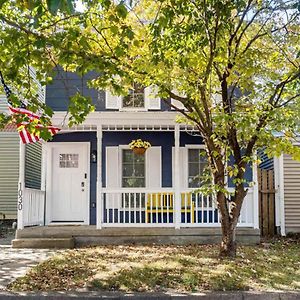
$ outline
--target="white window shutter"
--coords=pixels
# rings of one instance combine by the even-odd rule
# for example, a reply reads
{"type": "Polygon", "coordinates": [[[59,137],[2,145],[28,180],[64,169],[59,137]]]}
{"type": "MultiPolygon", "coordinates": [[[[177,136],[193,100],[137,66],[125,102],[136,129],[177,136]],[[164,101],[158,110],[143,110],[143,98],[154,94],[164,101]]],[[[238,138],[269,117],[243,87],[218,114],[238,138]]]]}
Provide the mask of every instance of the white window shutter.
{"type": "Polygon", "coordinates": [[[146,109],[155,110],[160,110],[161,108],[161,99],[158,97],[156,95],[158,91],[157,87],[153,85],[150,86],[145,88],[145,105],[146,109]]]}
{"type": "Polygon", "coordinates": [[[161,147],[154,147],[152,146],[146,150],[146,172],[147,188],[151,189],[160,188],[161,188],[162,184],[162,180],[161,153],[161,147]]]}
{"type": "MultiPolygon", "coordinates": [[[[180,187],[182,190],[186,190],[188,187],[188,149],[184,147],[180,147],[179,150],[179,154],[180,178],[180,187]]],[[[175,147],[172,147],[172,184],[174,188],[175,186],[175,175],[174,177],[175,169],[175,147]]]]}
{"type": "Polygon", "coordinates": [[[120,167],[121,162],[119,162],[119,148],[117,147],[106,147],[106,187],[109,188],[119,188],[120,186],[120,174],[121,165],[120,167]]]}
{"type": "Polygon", "coordinates": [[[106,93],[105,97],[106,99],[106,109],[119,109],[121,108],[122,98],[121,96],[117,96],[112,94],[111,92],[107,90],[106,93]]]}
{"type": "MultiPolygon", "coordinates": [[[[179,101],[174,99],[171,99],[171,104],[175,106],[177,108],[182,110],[186,110],[186,109],[183,104],[179,101]]],[[[176,109],[172,107],[173,111],[174,110],[176,109]]]]}
{"type": "Polygon", "coordinates": [[[180,155],[179,153],[180,159],[180,169],[181,167],[180,178],[181,188],[185,190],[186,189],[188,188],[188,149],[184,147],[180,147],[180,151],[179,149],[180,155]]]}
{"type": "MultiPolygon", "coordinates": [[[[186,109],[183,104],[179,101],[172,98],[171,99],[171,104],[178,108],[179,109],[184,110],[182,109],[186,110],[186,109]]],[[[173,93],[179,96],[185,97],[176,90],[174,90],[173,93]]],[[[172,110],[176,110],[173,108],[172,106],[172,110]]]]}

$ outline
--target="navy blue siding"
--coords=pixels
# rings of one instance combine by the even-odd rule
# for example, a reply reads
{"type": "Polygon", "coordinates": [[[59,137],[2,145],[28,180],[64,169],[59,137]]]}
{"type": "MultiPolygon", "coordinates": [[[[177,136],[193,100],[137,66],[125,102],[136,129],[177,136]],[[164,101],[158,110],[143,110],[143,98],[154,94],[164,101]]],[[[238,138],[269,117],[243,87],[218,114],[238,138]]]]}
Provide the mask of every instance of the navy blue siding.
{"type": "MultiPolygon", "coordinates": [[[[91,97],[94,105],[95,105],[96,111],[105,111],[105,92],[89,88],[87,82],[97,77],[97,73],[93,72],[90,72],[82,76],[72,72],[65,72],[60,69],[55,77],[54,76],[53,82],[46,87],[46,104],[51,107],[55,111],[67,111],[69,104],[69,97],[74,95],[78,92],[85,96],[91,97]]],[[[171,110],[168,104],[161,100],[161,111],[171,110]]]]}
{"type": "MultiPolygon", "coordinates": [[[[162,146],[162,187],[172,187],[172,148],[174,145],[174,132],[103,132],[103,142],[102,161],[105,162],[106,158],[105,147],[110,146],[127,145],[134,139],[142,138],[142,140],[146,140],[150,142],[152,146],[162,146]]],[[[106,186],[106,177],[105,179],[106,167],[103,163],[102,175],[103,181],[103,185],[106,186]]]]}
{"type": "Polygon", "coordinates": [[[95,106],[96,106],[96,110],[105,110],[105,93],[89,88],[87,84],[88,81],[97,77],[97,74],[94,72],[90,72],[86,74],[81,77],[75,73],[69,72],[65,72],[60,69],[57,73],[53,80],[53,82],[46,87],[46,104],[51,107],[55,111],[65,111],[68,109],[69,101],[69,97],[74,95],[78,92],[85,96],[91,97],[95,106]]]}
{"type": "Polygon", "coordinates": [[[259,166],[260,169],[269,170],[273,170],[274,168],[274,161],[273,157],[269,158],[264,151],[265,150],[260,150],[259,152],[258,150],[258,155],[261,161],[261,162],[259,166]]]}
{"type": "Polygon", "coordinates": [[[201,136],[194,134],[190,134],[185,132],[181,132],[180,135],[180,147],[184,147],[185,145],[189,145],[189,144],[193,145],[198,144],[203,144],[203,138],[201,136]]]}

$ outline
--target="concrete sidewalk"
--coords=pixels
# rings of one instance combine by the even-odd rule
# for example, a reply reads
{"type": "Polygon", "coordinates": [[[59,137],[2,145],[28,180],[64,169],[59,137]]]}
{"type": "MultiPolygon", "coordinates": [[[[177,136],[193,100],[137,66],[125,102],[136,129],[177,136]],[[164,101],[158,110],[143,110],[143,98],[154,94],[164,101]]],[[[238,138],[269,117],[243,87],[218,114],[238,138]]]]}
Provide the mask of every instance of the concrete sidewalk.
{"type": "Polygon", "coordinates": [[[36,265],[40,262],[47,259],[56,252],[52,250],[42,249],[12,249],[11,246],[5,245],[0,245],[0,291],[4,289],[11,282],[17,278],[24,275],[30,268],[36,265]]]}
{"type": "Polygon", "coordinates": [[[194,300],[198,299],[203,300],[300,300],[300,290],[298,293],[288,292],[280,292],[276,293],[272,292],[269,293],[265,292],[260,293],[258,292],[244,292],[202,293],[181,294],[163,293],[128,293],[106,292],[84,292],[80,293],[76,292],[72,292],[28,293],[12,293],[0,292],[0,300],[4,299],[13,300],[23,299],[44,300],[62,300],[87,299],[85,300],[102,299],[126,300],[130,299],[137,300],[159,299],[158,300],[166,299],[173,300],[194,300]]]}

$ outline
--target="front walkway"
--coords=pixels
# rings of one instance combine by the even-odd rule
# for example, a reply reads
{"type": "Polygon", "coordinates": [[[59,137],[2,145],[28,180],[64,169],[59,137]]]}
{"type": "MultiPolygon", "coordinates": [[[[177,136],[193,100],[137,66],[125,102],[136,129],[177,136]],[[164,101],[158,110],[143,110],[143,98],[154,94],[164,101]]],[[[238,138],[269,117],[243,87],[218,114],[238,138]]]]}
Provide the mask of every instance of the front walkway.
{"type": "Polygon", "coordinates": [[[56,252],[52,250],[42,249],[12,249],[11,246],[5,245],[0,245],[0,290],[3,290],[9,283],[13,281],[18,277],[23,275],[32,267],[36,265],[40,262],[47,259],[56,252]]]}

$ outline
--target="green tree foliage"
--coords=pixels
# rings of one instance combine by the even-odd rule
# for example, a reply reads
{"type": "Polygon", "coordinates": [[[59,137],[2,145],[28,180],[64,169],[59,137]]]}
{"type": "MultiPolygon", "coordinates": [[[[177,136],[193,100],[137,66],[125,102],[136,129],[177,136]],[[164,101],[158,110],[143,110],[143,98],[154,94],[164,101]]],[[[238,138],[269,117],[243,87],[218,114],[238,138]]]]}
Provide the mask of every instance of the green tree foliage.
{"type": "MultiPolygon", "coordinates": [[[[0,33],[0,67],[19,90],[28,92],[30,86],[26,72],[28,65],[36,68],[39,80],[44,84],[51,82],[53,66],[61,65],[64,69],[82,74],[92,70],[102,75],[91,82],[91,86],[101,89],[109,88],[116,94],[126,94],[133,81],[145,86],[156,85],[158,95],[170,104],[169,97],[185,105],[185,110],[173,106],[181,115],[180,121],[195,125],[204,140],[212,178],[210,186],[205,186],[206,192],[214,192],[222,218],[222,229],[223,237],[220,255],[235,256],[235,232],[242,204],[247,192],[244,178],[246,166],[257,162],[254,151],[263,146],[269,155],[277,155],[284,151],[299,159],[299,148],[293,147],[292,142],[299,128],[300,64],[300,46],[299,1],[261,0],[170,0],[118,2],[107,0],[98,1],[86,0],[83,13],[74,12],[62,5],[45,5],[34,7],[26,7],[18,2],[14,5],[9,1],[4,1],[0,13],[0,18],[5,29],[0,33]],[[232,176],[235,187],[232,201],[230,205],[226,177],[232,176]],[[234,157],[234,166],[227,164],[230,156],[234,157]]],[[[81,122],[92,108],[89,102],[83,105],[81,95],[74,95],[74,100],[70,102],[71,123],[81,122]]],[[[33,107],[38,106],[33,95],[27,94],[33,107]]]]}

